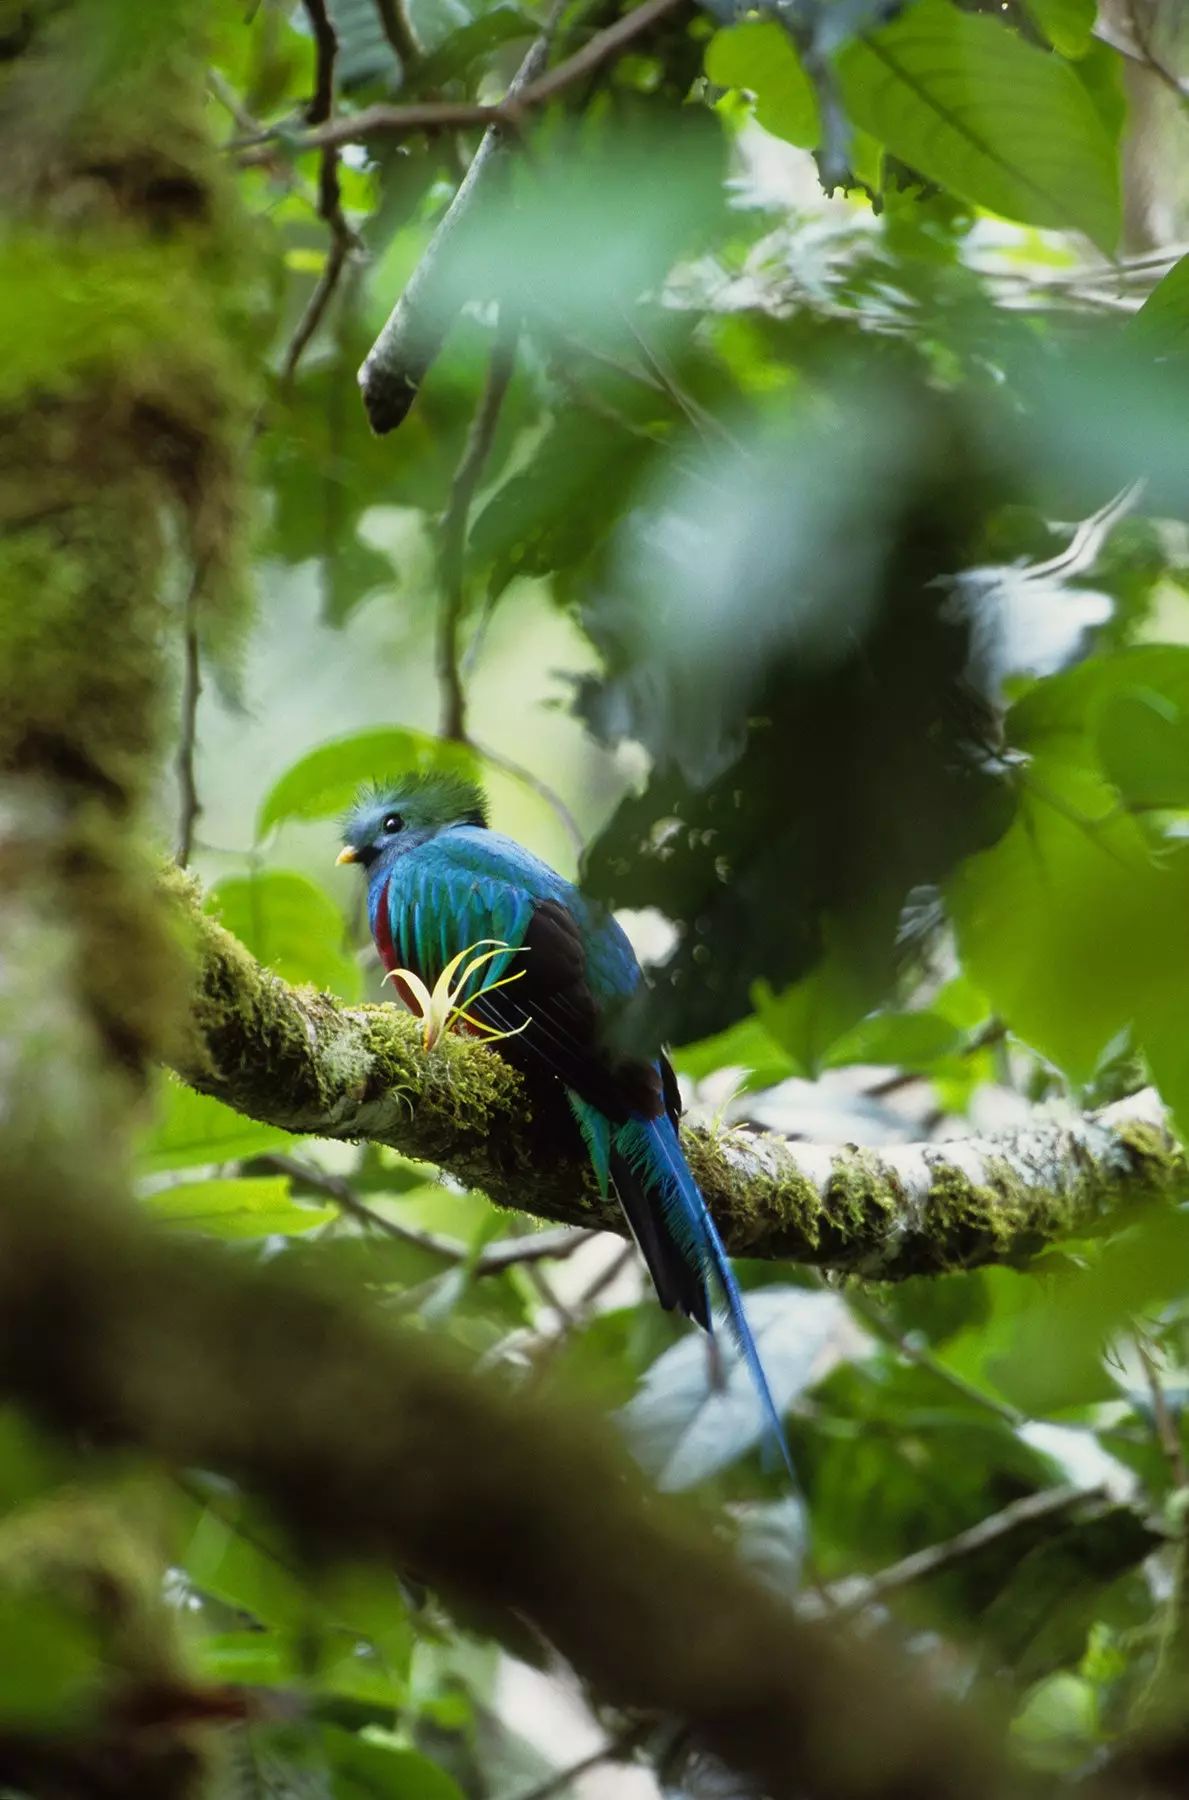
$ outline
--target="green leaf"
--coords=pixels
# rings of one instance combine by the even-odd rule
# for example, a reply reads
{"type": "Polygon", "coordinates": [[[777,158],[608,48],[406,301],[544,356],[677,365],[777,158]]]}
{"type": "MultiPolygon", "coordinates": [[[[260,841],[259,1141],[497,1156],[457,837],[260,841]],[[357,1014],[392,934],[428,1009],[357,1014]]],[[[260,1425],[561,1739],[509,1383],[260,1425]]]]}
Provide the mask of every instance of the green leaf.
{"type": "Polygon", "coordinates": [[[1073,1774],[1083,1766],[1098,1741],[1100,1726],[1096,1691],[1090,1682],[1068,1671],[1063,1671],[1048,1678],[1033,1688],[1011,1727],[1012,1737],[1032,1766],[1052,1771],[1073,1774]]]}
{"type": "Polygon", "coordinates": [[[246,876],[226,877],[208,891],[204,909],[216,916],[262,964],[292,983],[307,983],[353,1000],[359,994],[358,968],[343,949],[344,924],[339,911],[319,887],[300,874],[288,871],[257,871],[246,876]]]}
{"type": "Polygon", "coordinates": [[[476,60],[501,44],[537,34],[538,24],[526,13],[513,5],[498,5],[453,32],[419,68],[418,83],[422,91],[427,91],[461,75],[476,60]]]}
{"type": "Polygon", "coordinates": [[[181,1564],[198,1591],[210,1595],[247,1614],[259,1624],[283,1630],[307,1631],[315,1618],[316,1602],[297,1577],[269,1547],[265,1530],[243,1504],[244,1536],[216,1513],[197,1506],[186,1508],[195,1524],[181,1564]]]}
{"type": "Polygon", "coordinates": [[[835,1040],[823,1058],[823,1066],[829,1068],[860,1064],[884,1065],[926,1072],[933,1063],[959,1050],[965,1036],[952,1022],[935,1013],[922,1011],[913,1013],[878,1013],[862,1021],[835,1040]]]}
{"type": "Polygon", "coordinates": [[[1127,328],[1143,342],[1168,354],[1184,354],[1189,348],[1189,254],[1180,258],[1153,289],[1127,328]]]}
{"type": "Polygon", "coordinates": [[[754,997],[761,1026],[795,1063],[795,1074],[814,1079],[825,1065],[826,1054],[839,1037],[856,1025],[878,996],[871,992],[858,966],[848,956],[837,933],[828,935],[826,953],[816,969],[775,997],[766,983],[756,983],[754,997]]]}
{"type": "Polygon", "coordinates": [[[274,827],[291,820],[320,820],[342,812],[352,803],[361,784],[411,770],[443,770],[475,777],[478,767],[476,756],[461,746],[440,741],[412,729],[378,728],[353,734],[319,746],[293,764],[262,799],[255,832],[259,841],[274,827]]]}
{"type": "Polygon", "coordinates": [[[704,68],[709,79],[720,87],[744,89],[755,95],[755,117],[762,127],[774,136],[806,149],[816,148],[821,138],[821,125],[816,94],[789,34],[774,20],[754,20],[717,31],[707,48],[704,68]]]}
{"type": "Polygon", "coordinates": [[[270,1631],[243,1631],[217,1633],[196,1639],[196,1651],[203,1674],[210,1680],[280,1688],[298,1676],[299,1668],[292,1644],[285,1636],[270,1631]]]}
{"type": "Polygon", "coordinates": [[[1059,1281],[1031,1294],[1029,1306],[1017,1316],[1007,1348],[987,1360],[988,1373],[998,1389],[1034,1418],[1116,1396],[1118,1387],[1102,1365],[1109,1336],[1138,1314],[1183,1294],[1189,1279],[1189,1213],[1154,1209],[1132,1228],[1104,1244],[1092,1267],[1070,1271],[1059,1281]]]}
{"type": "MultiPolygon", "coordinates": [[[[966,863],[951,884],[951,905],[964,966],[1009,1026],[1079,1083],[1089,1081],[1104,1049],[1129,1025],[1147,1054],[1155,1080],[1183,1123],[1189,1120],[1189,1047],[1183,1030],[1189,995],[1185,921],[1189,916],[1189,852],[1181,845],[1154,860],[1135,822],[1128,817],[1081,818],[1075,800],[1057,805],[1029,794],[1017,821],[996,847],[966,863]]],[[[1061,771],[1040,761],[1036,780],[1057,785],[1061,771]]]]}
{"type": "Polygon", "coordinates": [[[964,13],[940,0],[921,0],[890,25],[849,45],[835,62],[846,107],[852,120],[921,174],[976,205],[1024,223],[1059,229],[1076,227],[1109,255],[1120,233],[1121,207],[1116,150],[1088,94],[1066,63],[1024,42],[993,18],[964,13]]]}
{"type": "Polygon", "coordinates": [[[1097,0],[1023,0],[1027,12],[1055,50],[1065,57],[1080,58],[1091,48],[1097,11],[1097,0]]]}
{"type": "Polygon", "coordinates": [[[1141,809],[1172,809],[1189,807],[1189,717],[1169,698],[1151,689],[1137,688],[1110,695],[1098,712],[1096,731],[1097,749],[1104,771],[1129,805],[1141,809]]]}
{"type": "Polygon", "coordinates": [[[792,1060],[784,1053],[756,1015],[752,1015],[727,1030],[671,1053],[671,1060],[675,1069],[697,1082],[723,1068],[730,1067],[747,1071],[746,1079],[741,1083],[741,1091],[752,1091],[773,1086],[798,1072],[792,1060]]]}
{"type": "Polygon", "coordinates": [[[290,1197],[287,1177],[243,1177],[181,1183],[154,1192],[143,1199],[144,1206],[158,1221],[219,1238],[253,1238],[304,1233],[337,1217],[335,1207],[314,1207],[297,1204],[290,1197]]]}
{"type": "Polygon", "coordinates": [[[163,1079],[161,1110],[157,1124],[141,1139],[137,1161],[140,1172],[147,1174],[240,1160],[278,1148],[291,1149],[298,1140],[283,1130],[246,1118],[212,1097],[195,1092],[170,1074],[163,1079]]]}
{"type": "Polygon", "coordinates": [[[322,1736],[327,1758],[334,1774],[336,1800],[462,1800],[461,1791],[446,1772],[426,1757],[410,1749],[391,1747],[369,1738],[365,1739],[331,1726],[323,1726],[322,1736]]]}

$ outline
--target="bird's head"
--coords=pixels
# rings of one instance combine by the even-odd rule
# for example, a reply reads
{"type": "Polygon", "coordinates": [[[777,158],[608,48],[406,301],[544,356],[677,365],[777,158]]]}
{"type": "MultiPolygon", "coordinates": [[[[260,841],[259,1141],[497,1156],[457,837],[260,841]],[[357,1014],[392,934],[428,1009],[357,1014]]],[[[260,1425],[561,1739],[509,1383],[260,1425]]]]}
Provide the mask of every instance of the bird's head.
{"type": "Polygon", "coordinates": [[[358,863],[370,872],[375,864],[387,863],[456,825],[487,826],[487,803],[480,786],[455,774],[431,772],[404,776],[364,788],[343,821],[342,834],[344,847],[336,860],[340,863],[358,863]]]}

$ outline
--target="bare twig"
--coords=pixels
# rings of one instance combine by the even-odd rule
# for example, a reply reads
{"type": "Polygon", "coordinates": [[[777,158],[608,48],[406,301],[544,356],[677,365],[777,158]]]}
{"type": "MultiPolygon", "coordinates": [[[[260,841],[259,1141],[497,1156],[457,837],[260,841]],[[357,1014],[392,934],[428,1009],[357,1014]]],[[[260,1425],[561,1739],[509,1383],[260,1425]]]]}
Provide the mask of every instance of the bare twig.
{"type": "MultiPolygon", "coordinates": [[[[507,139],[500,126],[508,124],[497,107],[469,107],[467,115],[446,122],[460,124],[480,123],[489,126],[445,215],[441,219],[423,255],[359,371],[362,398],[373,430],[381,435],[397,427],[406,416],[448,332],[455,308],[450,289],[449,251],[459,227],[500,166],[507,139]]],[[[550,40],[545,32],[533,42],[509,86],[504,105],[516,97],[545,66],[550,40]]],[[[432,105],[413,110],[433,113],[442,109],[432,105]]]]}
{"type": "Polygon", "coordinates": [[[1145,1373],[1152,1402],[1154,1423],[1157,1439],[1168,1464],[1176,1487],[1183,1488],[1189,1486],[1189,1481],[1179,1427],[1169,1407],[1155,1360],[1142,1336],[1137,1332],[1135,1336],[1136,1348],[1145,1373]]]}
{"type": "MultiPolygon", "coordinates": [[[[298,363],[319,325],[336,290],[349,255],[357,241],[343,213],[338,172],[338,150],[325,145],[320,158],[317,211],[329,229],[330,241],[323,270],[290,342],[280,373],[283,387],[292,382],[298,363]]],[[[307,114],[310,124],[317,126],[330,120],[333,104],[335,63],[337,58],[337,39],[324,0],[303,0],[311,23],[317,49],[315,92],[307,114]]]]}
{"type": "Polygon", "coordinates": [[[648,1724],[636,1722],[612,1738],[604,1746],[573,1763],[556,1771],[537,1785],[519,1796],[517,1800],[553,1800],[584,1775],[607,1762],[627,1760],[645,1741],[653,1728],[648,1724]]]}
{"type": "Polygon", "coordinates": [[[193,851],[195,826],[202,810],[196,784],[195,769],[197,711],[201,688],[200,651],[197,617],[200,575],[195,572],[186,599],[183,618],[183,674],[180,707],[180,728],[176,762],[180,795],[180,816],[176,861],[179,867],[186,868],[193,851]]]}
{"type": "MultiPolygon", "coordinates": [[[[499,163],[508,135],[521,132],[526,111],[549,100],[617,54],[665,14],[688,0],[650,0],[590,40],[583,49],[545,74],[551,32],[561,6],[556,6],[544,33],[534,41],[498,107],[458,106],[453,103],[367,109],[350,122],[356,128],[351,138],[337,134],[347,122],[339,122],[333,142],[354,141],[354,137],[480,123],[488,127],[462,184],[360,371],[359,380],[369,420],[379,434],[393,429],[404,420],[445,338],[457,307],[457,296],[450,293],[448,247],[499,163]]],[[[331,142],[325,127],[307,137],[305,142],[331,142]]]]}
{"type": "Polygon", "coordinates": [[[907,1360],[930,1373],[967,1401],[993,1413],[996,1417],[1017,1429],[1028,1422],[1026,1416],[1008,1403],[1000,1400],[978,1388],[896,1330],[883,1315],[880,1309],[860,1295],[851,1293],[846,1296],[849,1307],[875,1334],[907,1360]]]}
{"type": "MultiPolygon", "coordinates": [[[[349,1181],[322,1170],[309,1163],[282,1153],[266,1153],[252,1159],[253,1167],[286,1176],[310,1190],[325,1195],[350,1216],[397,1241],[422,1249],[452,1264],[468,1263],[471,1253],[464,1243],[399,1223],[372,1209],[360,1198],[349,1181]]],[[[477,1277],[497,1275],[513,1267],[566,1259],[594,1238],[598,1233],[578,1227],[564,1227],[553,1230],[531,1232],[520,1238],[503,1239],[485,1247],[471,1265],[471,1274],[477,1277]]]]}
{"type": "Polygon", "coordinates": [[[423,53],[404,0],[376,0],[376,6],[386,38],[401,64],[403,74],[406,80],[413,76],[422,61],[423,53]]]}
{"type": "Polygon", "coordinates": [[[644,4],[634,9],[591,39],[582,49],[530,84],[518,97],[517,104],[523,108],[542,104],[613,58],[667,14],[686,4],[689,0],[645,0],[644,4]]]}
{"type": "Polygon", "coordinates": [[[337,37],[326,6],[326,0],[302,0],[309,20],[316,47],[315,90],[307,112],[309,125],[319,125],[330,119],[333,107],[334,83],[334,72],[338,49],[337,37]]]}
{"type": "Polygon", "coordinates": [[[460,670],[459,634],[465,594],[464,566],[466,538],[472,501],[491,449],[502,407],[513,373],[518,326],[501,320],[481,397],[452,486],[440,529],[439,546],[440,602],[437,641],[437,671],[442,697],[442,737],[449,741],[466,743],[466,698],[460,670]]]}
{"type": "MultiPolygon", "coordinates": [[[[1101,1502],[1106,1498],[1102,1490],[1065,1485],[1023,1497],[949,1539],[921,1550],[870,1576],[852,1578],[832,1584],[826,1592],[837,1617],[853,1614],[976,1554],[1022,1528],[1056,1517],[1082,1504],[1101,1502]]],[[[803,1596],[798,1609],[808,1616],[817,1616],[818,1603],[812,1596],[803,1596]]]]}
{"type": "MultiPolygon", "coordinates": [[[[304,133],[291,147],[299,151],[364,141],[378,135],[398,135],[481,124],[516,133],[521,130],[525,113],[552,99],[615,56],[670,11],[687,4],[689,0],[648,0],[589,41],[583,49],[545,74],[537,74],[548,48],[548,37],[536,39],[502,101],[488,105],[466,102],[425,102],[402,105],[378,104],[304,133]]],[[[241,139],[229,148],[247,152],[258,144],[241,139]]],[[[279,126],[266,134],[269,139],[285,135],[279,126]]],[[[484,143],[475,156],[485,155],[484,143]]]]}
{"type": "MultiPolygon", "coordinates": [[[[528,768],[487,744],[481,743],[472,736],[469,740],[473,749],[485,759],[534,791],[553,811],[569,837],[576,852],[580,855],[585,845],[585,836],[573,813],[562,798],[550,785],[528,768]]],[[[471,664],[475,639],[462,660],[464,670],[471,664]]]]}

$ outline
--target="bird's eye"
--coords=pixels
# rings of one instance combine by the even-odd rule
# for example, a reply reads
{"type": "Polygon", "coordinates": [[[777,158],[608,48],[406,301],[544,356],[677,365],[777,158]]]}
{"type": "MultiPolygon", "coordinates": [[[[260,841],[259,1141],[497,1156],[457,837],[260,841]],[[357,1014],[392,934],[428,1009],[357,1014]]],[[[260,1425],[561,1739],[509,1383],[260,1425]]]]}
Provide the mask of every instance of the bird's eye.
{"type": "Polygon", "coordinates": [[[404,821],[400,814],[393,812],[385,816],[382,822],[382,828],[385,833],[394,834],[400,831],[403,827],[404,821]]]}

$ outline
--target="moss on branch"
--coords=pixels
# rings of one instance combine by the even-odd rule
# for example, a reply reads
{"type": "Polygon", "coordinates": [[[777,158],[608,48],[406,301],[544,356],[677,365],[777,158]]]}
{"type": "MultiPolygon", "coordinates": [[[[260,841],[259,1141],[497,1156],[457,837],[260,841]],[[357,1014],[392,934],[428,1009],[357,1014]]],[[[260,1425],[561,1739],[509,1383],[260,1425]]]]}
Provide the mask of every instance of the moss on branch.
{"type": "MultiPolygon", "coordinates": [[[[198,970],[190,1040],[174,1065],[189,1082],[253,1117],[297,1133],[380,1142],[438,1164],[499,1203],[566,1223],[625,1230],[619,1210],[599,1194],[557,1084],[529,1085],[491,1049],[454,1035],[425,1053],[416,1022],[393,1005],[345,1008],[327,996],[292,987],[259,966],[235,939],[199,909],[193,884],[173,874],[166,881],[194,936],[198,970]]],[[[1103,1220],[1178,1188],[1184,1173],[1184,1157],[1149,1096],[1071,1124],[1053,1123],[990,1138],[884,1150],[804,1146],[752,1132],[685,1130],[686,1152],[732,1253],[795,1260],[883,1281],[998,1262],[1023,1263],[1048,1244],[1099,1227],[1103,1220]]]]}

